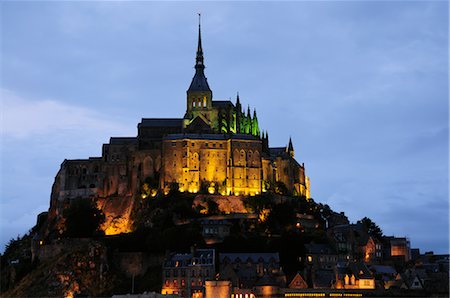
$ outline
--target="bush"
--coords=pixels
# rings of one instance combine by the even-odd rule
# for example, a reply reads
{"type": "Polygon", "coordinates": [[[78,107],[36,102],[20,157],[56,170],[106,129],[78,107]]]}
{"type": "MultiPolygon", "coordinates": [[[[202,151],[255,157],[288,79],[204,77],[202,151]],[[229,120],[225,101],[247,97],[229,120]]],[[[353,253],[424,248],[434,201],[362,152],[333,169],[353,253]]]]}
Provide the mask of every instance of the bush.
{"type": "Polygon", "coordinates": [[[68,208],[64,210],[63,215],[65,222],[65,231],[64,235],[67,237],[75,237],[79,238],[84,237],[91,237],[102,234],[102,231],[100,229],[101,224],[105,222],[105,217],[102,211],[97,208],[95,204],[91,199],[83,198],[78,198],[73,200],[68,208]]]}

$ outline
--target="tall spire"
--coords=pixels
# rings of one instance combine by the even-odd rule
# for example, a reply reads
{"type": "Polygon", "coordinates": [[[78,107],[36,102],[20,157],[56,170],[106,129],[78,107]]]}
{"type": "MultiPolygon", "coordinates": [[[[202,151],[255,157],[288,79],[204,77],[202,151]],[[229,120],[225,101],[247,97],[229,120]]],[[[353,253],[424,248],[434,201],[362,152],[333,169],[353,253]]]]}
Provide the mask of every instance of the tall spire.
{"type": "Polygon", "coordinates": [[[200,69],[203,71],[204,67],[204,60],[202,47],[201,38],[201,15],[202,14],[198,13],[199,19],[198,38],[198,44],[196,58],[196,63],[195,67],[197,71],[200,69]]]}
{"type": "Polygon", "coordinates": [[[204,65],[204,59],[202,46],[201,35],[201,14],[199,13],[198,42],[197,50],[196,55],[196,62],[195,67],[196,71],[188,91],[206,91],[211,92],[211,90],[207,82],[207,80],[204,73],[205,66],[204,65]]]}

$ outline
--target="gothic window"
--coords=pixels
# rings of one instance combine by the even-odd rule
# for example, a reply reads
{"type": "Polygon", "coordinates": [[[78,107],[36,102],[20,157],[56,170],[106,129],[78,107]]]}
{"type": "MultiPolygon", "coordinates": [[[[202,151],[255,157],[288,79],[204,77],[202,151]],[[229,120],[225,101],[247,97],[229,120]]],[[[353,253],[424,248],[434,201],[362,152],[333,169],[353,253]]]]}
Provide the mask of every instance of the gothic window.
{"type": "Polygon", "coordinates": [[[245,165],[246,163],[246,157],[245,152],[246,151],[242,150],[240,152],[240,157],[239,164],[241,165],[245,165]]]}

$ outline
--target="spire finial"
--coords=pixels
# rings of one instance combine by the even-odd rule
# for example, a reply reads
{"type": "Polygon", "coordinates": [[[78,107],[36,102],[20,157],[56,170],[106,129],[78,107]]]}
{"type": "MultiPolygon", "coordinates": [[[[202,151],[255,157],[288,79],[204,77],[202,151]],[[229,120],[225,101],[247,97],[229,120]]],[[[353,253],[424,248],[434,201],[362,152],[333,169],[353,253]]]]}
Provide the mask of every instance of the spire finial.
{"type": "Polygon", "coordinates": [[[198,45],[196,57],[196,63],[195,67],[197,70],[201,69],[201,72],[204,68],[204,62],[202,46],[201,37],[201,13],[198,13],[199,18],[199,22],[198,41],[198,45]]]}

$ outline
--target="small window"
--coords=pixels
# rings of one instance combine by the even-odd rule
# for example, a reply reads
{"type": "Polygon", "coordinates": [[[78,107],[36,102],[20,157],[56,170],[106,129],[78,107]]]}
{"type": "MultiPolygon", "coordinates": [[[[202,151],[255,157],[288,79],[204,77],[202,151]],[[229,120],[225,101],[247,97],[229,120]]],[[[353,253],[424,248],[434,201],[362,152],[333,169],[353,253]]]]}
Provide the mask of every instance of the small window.
{"type": "Polygon", "coordinates": [[[176,147],[176,142],[173,142],[171,143],[172,147],[176,147]]]}

